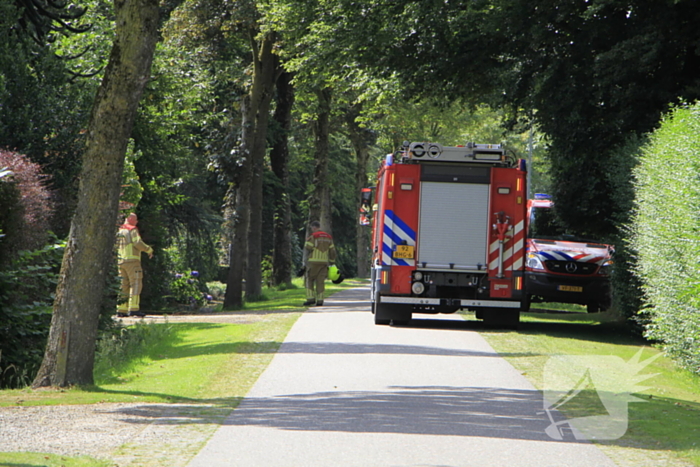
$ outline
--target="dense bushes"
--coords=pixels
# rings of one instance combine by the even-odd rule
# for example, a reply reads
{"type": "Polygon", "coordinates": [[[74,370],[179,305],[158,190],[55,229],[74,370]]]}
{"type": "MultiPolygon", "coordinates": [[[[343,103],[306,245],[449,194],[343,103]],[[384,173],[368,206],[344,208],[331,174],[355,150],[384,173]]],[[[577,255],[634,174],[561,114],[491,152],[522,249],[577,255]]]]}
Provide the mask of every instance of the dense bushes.
{"type": "Polygon", "coordinates": [[[646,326],[647,337],[661,342],[669,353],[693,371],[700,374],[700,272],[700,160],[700,103],[692,106],[681,106],[670,113],[645,147],[636,170],[636,196],[631,244],[637,254],[637,275],[641,279],[646,307],[644,311],[649,320],[646,326]]]}
{"type": "Polygon", "coordinates": [[[0,168],[7,168],[12,172],[12,176],[6,176],[0,184],[0,229],[4,232],[5,236],[0,244],[0,264],[5,263],[16,256],[19,250],[36,249],[44,245],[48,238],[49,221],[52,214],[52,204],[51,195],[45,184],[46,176],[43,175],[39,165],[31,162],[26,156],[0,149],[0,168]]]}
{"type": "Polygon", "coordinates": [[[0,270],[0,388],[15,387],[23,387],[31,382],[42,359],[51,320],[51,305],[64,245],[60,244],[53,244],[35,251],[21,251],[8,269],[0,270]]]}

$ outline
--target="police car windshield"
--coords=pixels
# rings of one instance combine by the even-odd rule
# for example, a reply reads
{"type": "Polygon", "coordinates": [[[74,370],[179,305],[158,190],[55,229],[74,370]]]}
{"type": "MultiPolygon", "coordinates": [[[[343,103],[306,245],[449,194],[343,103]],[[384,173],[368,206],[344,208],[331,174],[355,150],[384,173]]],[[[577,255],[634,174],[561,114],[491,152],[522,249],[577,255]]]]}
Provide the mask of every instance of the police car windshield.
{"type": "Polygon", "coordinates": [[[558,222],[555,216],[553,209],[546,207],[534,207],[531,212],[528,235],[529,238],[552,240],[587,242],[591,240],[578,237],[566,231],[558,222]]]}

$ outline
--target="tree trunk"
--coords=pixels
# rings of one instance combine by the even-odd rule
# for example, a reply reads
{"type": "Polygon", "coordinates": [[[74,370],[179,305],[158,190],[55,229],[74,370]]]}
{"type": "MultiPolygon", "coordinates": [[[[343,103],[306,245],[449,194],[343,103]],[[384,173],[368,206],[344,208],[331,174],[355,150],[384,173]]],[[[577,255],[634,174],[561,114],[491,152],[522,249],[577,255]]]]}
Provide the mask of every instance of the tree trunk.
{"type": "MultiPolygon", "coordinates": [[[[315,146],[315,165],[313,185],[313,189],[309,199],[309,216],[306,228],[306,238],[311,234],[308,224],[317,219],[321,224],[321,229],[332,235],[331,217],[329,197],[330,193],[328,183],[330,119],[332,94],[331,88],[326,88],[317,92],[318,104],[318,115],[314,126],[315,146]]],[[[304,248],[304,263],[309,255],[304,248]]]]}
{"type": "Polygon", "coordinates": [[[263,200],[263,174],[264,160],[266,152],[270,105],[274,92],[275,83],[278,76],[279,62],[278,57],[272,53],[276,37],[273,32],[269,32],[264,35],[255,58],[253,84],[251,91],[251,100],[253,104],[255,113],[253,145],[251,149],[252,173],[250,203],[250,220],[248,236],[248,252],[246,276],[246,299],[260,296],[262,292],[262,222],[263,200]]]}
{"type": "Polygon", "coordinates": [[[243,280],[247,255],[247,239],[249,224],[249,213],[251,174],[252,170],[250,152],[250,141],[252,137],[252,113],[249,94],[242,99],[241,107],[242,123],[241,127],[242,131],[238,157],[237,170],[234,183],[230,186],[226,196],[228,205],[226,210],[231,213],[227,221],[232,233],[232,239],[229,250],[229,270],[223,307],[227,309],[236,308],[241,308],[243,304],[243,280]],[[231,204],[235,205],[232,209],[231,204]]]}
{"type": "Polygon", "coordinates": [[[120,186],[126,149],[142,92],[148,80],[158,34],[158,2],[154,0],[115,0],[116,37],[102,83],[95,100],[89,125],[78,196],[78,203],[71,225],[68,242],[64,255],[54,303],[52,321],[43,361],[32,387],[80,385],[93,385],[94,356],[100,307],[115,242],[120,186]]]}
{"type": "Polygon", "coordinates": [[[294,88],[291,83],[292,73],[283,72],[277,81],[277,102],[274,119],[277,123],[280,133],[276,139],[270,154],[271,168],[277,179],[273,189],[275,206],[274,213],[274,245],[272,265],[273,269],[272,281],[273,285],[292,284],[292,258],[291,235],[292,231],[291,218],[291,206],[289,194],[289,158],[288,137],[291,129],[292,111],[294,100],[294,88]]]}
{"type": "MultiPolygon", "coordinates": [[[[357,122],[357,118],[360,112],[358,108],[351,108],[346,115],[346,125],[348,129],[350,139],[356,155],[357,164],[355,178],[356,208],[355,212],[359,213],[361,198],[361,190],[368,185],[367,168],[369,157],[369,148],[372,143],[373,138],[370,132],[366,129],[361,127],[357,122]]],[[[369,277],[370,254],[370,241],[371,229],[367,226],[359,225],[359,214],[357,214],[358,218],[356,223],[357,271],[357,277],[364,278],[369,277]]]]}

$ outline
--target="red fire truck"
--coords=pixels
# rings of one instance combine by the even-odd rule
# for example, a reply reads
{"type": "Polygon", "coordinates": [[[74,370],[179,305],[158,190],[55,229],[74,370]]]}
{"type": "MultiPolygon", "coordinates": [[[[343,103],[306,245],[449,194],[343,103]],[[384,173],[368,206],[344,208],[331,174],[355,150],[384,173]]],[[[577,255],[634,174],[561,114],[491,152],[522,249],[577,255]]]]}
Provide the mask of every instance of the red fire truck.
{"type": "Polygon", "coordinates": [[[493,324],[514,325],[518,323],[523,291],[526,201],[526,175],[524,162],[509,157],[500,145],[470,143],[464,146],[449,147],[434,143],[406,142],[397,154],[390,154],[379,169],[376,189],[364,189],[360,223],[373,225],[371,285],[371,302],[375,324],[400,324],[408,322],[414,313],[453,313],[460,309],[474,310],[477,318],[493,324]],[[376,200],[372,203],[372,190],[376,200]]]}

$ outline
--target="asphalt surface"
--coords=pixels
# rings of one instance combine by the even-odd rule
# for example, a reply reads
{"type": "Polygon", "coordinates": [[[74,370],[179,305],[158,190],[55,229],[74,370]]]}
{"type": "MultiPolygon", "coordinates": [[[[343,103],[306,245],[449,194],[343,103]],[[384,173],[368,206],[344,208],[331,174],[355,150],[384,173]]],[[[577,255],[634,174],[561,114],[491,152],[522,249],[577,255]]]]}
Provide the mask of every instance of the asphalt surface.
{"type": "Polygon", "coordinates": [[[369,309],[368,288],[343,291],[326,300],[325,306],[312,308],[299,318],[271,363],[242,402],[188,466],[196,467],[241,466],[462,466],[605,467],[616,465],[596,447],[586,442],[551,440],[544,431],[550,422],[543,409],[542,395],[518,372],[494,351],[478,333],[479,323],[464,321],[457,315],[419,315],[407,326],[375,326],[369,309]]]}

